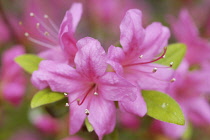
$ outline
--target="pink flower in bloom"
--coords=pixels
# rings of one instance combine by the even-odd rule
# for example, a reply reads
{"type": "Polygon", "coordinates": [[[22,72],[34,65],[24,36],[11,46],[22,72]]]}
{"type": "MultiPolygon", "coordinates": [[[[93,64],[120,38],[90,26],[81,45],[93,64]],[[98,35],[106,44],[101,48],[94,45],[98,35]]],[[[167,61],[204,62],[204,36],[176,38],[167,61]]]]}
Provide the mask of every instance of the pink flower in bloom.
{"type": "MultiPolygon", "coordinates": [[[[204,75],[201,70],[197,71],[192,71],[190,72],[188,71],[189,65],[186,61],[183,61],[183,62],[177,70],[176,73],[175,77],[177,81],[171,85],[167,92],[168,93],[179,103],[183,111],[185,116],[186,122],[190,122],[197,126],[203,126],[209,124],[210,124],[210,107],[208,101],[206,100],[204,95],[207,90],[207,84],[210,84],[205,81],[206,76],[204,72],[204,75]]],[[[173,138],[177,138],[182,136],[186,129],[187,124],[184,126],[162,122],[158,121],[159,127],[162,129],[163,133],[173,138]]]]}
{"type": "Polygon", "coordinates": [[[114,128],[116,119],[116,110],[115,105],[113,101],[134,101],[136,98],[135,93],[137,92],[137,88],[115,73],[113,72],[106,72],[107,66],[107,60],[105,52],[98,41],[94,39],[86,37],[82,39],[77,42],[78,52],[77,51],[74,61],[76,66],[76,70],[70,66],[66,64],[56,62],[47,60],[40,62],[39,70],[34,72],[32,76],[32,82],[37,88],[41,89],[45,88],[49,86],[54,91],[69,93],[68,95],[70,106],[70,134],[75,134],[81,127],[86,117],[92,125],[99,138],[102,139],[103,135],[112,132],[114,128]]]}
{"type": "Polygon", "coordinates": [[[24,76],[23,70],[14,62],[14,58],[25,53],[25,52],[22,46],[14,46],[14,47],[4,52],[3,56],[2,57],[1,83],[1,88],[3,95],[4,98],[8,101],[14,105],[18,105],[21,101],[24,95],[25,89],[25,80],[26,80],[24,76]]]}
{"type": "Polygon", "coordinates": [[[50,18],[49,16],[45,14],[43,20],[38,16],[35,13],[31,12],[30,15],[33,19],[33,23],[34,27],[36,27],[37,31],[32,30],[31,32],[26,32],[25,35],[29,40],[40,46],[45,46],[43,47],[49,48],[48,49],[40,53],[39,56],[49,60],[52,60],[62,62],[66,62],[70,64],[70,65],[74,65],[74,58],[77,51],[76,42],[75,37],[74,39],[74,34],[82,13],[82,5],[79,3],[74,3],[71,8],[67,11],[61,24],[59,29],[56,25],[50,18]]]}
{"type": "Polygon", "coordinates": [[[139,91],[142,89],[147,90],[156,90],[163,91],[167,88],[169,83],[172,78],[173,71],[168,69],[170,67],[165,67],[158,64],[151,63],[164,57],[166,51],[165,47],[163,53],[159,58],[154,58],[159,54],[160,54],[163,49],[163,47],[167,45],[167,42],[170,35],[168,28],[164,27],[159,23],[153,23],[145,29],[141,26],[142,20],[141,22],[142,16],[141,11],[136,9],[132,9],[127,12],[124,18],[121,23],[120,28],[121,31],[120,42],[123,48],[111,46],[108,50],[109,63],[113,68],[115,70],[111,70],[124,77],[133,84],[138,86],[139,90],[136,92],[137,98],[134,102],[120,102],[119,104],[121,109],[130,113],[137,114],[135,115],[143,116],[146,112],[146,105],[139,91]]]}
{"type": "Polygon", "coordinates": [[[196,27],[191,18],[187,10],[182,10],[180,13],[179,18],[176,20],[172,18],[170,22],[173,30],[173,32],[177,40],[187,45],[187,49],[186,58],[190,65],[195,64],[197,64],[205,62],[206,60],[210,60],[210,54],[209,56],[210,49],[210,45],[208,41],[203,39],[199,37],[199,32],[196,27]]]}

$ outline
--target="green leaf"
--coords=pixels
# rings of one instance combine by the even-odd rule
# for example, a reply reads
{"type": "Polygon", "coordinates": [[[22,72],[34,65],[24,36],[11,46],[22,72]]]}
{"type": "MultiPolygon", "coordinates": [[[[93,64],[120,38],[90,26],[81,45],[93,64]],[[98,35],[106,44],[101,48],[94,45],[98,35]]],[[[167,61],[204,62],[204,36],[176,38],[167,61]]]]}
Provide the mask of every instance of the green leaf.
{"type": "Polygon", "coordinates": [[[39,63],[43,60],[43,59],[35,55],[31,54],[24,54],[26,55],[22,55],[15,58],[15,62],[19,64],[19,66],[20,66],[26,71],[31,74],[36,70],[38,70],[39,63]]]}
{"type": "Polygon", "coordinates": [[[167,47],[167,52],[166,50],[165,58],[159,60],[154,63],[156,63],[168,66],[170,66],[170,63],[173,62],[172,68],[175,69],[177,69],[185,55],[186,51],[186,47],[185,45],[180,43],[175,43],[177,44],[172,44],[167,47]]]}
{"type": "Polygon", "coordinates": [[[154,118],[165,122],[172,123],[180,125],[184,125],[185,123],[185,121],[184,116],[180,107],[178,103],[168,95],[157,91],[142,91],[142,94],[147,105],[148,112],[146,113],[150,116],[154,118]]]}
{"type": "Polygon", "coordinates": [[[85,120],[85,124],[88,131],[88,132],[92,132],[94,129],[90,123],[87,117],[85,120]]]}
{"type": "Polygon", "coordinates": [[[56,92],[54,92],[49,89],[45,89],[43,90],[42,90],[35,94],[33,98],[32,99],[31,104],[31,108],[35,108],[43,105],[55,102],[60,100],[64,98],[65,97],[62,93],[56,92]]]}

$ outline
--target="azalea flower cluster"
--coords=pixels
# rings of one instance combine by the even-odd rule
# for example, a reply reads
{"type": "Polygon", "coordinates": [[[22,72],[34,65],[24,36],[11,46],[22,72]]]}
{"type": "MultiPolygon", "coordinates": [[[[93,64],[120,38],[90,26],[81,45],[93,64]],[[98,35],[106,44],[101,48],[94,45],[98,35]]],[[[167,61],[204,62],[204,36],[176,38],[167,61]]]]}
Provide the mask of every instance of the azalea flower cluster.
{"type": "MultiPolygon", "coordinates": [[[[150,14],[150,8],[146,1],[141,0],[142,5],[137,7],[143,10],[132,9],[139,2],[126,0],[120,1],[113,1],[91,0],[88,2],[76,3],[64,1],[60,1],[52,0],[52,9],[59,7],[71,7],[65,13],[63,20],[59,12],[52,10],[49,15],[44,11],[39,11],[41,3],[35,5],[33,0],[25,3],[25,10],[27,11],[21,20],[11,15],[6,15],[12,19],[6,20],[4,13],[0,20],[0,32],[3,36],[0,40],[0,44],[4,44],[8,40],[15,37],[14,41],[24,45],[15,45],[11,48],[5,50],[2,56],[0,76],[0,86],[1,92],[0,99],[6,107],[8,105],[3,101],[7,101],[17,108],[28,98],[32,99],[31,104],[32,108],[47,104],[45,107],[40,107],[37,109],[31,109],[27,115],[29,121],[34,127],[47,136],[60,134],[64,131],[68,131],[69,137],[60,136],[59,139],[68,140],[84,140],[78,136],[72,136],[83,131],[83,126],[86,126],[89,132],[95,132],[99,140],[106,139],[106,135],[116,131],[116,127],[123,126],[132,130],[136,130],[144,126],[142,117],[148,118],[148,116],[156,118],[147,124],[147,132],[163,136],[172,139],[178,139],[190,131],[190,127],[203,128],[210,126],[210,107],[209,103],[210,83],[210,48],[209,41],[199,36],[199,32],[193,20],[190,16],[190,12],[186,9],[182,9],[178,18],[172,16],[168,16],[167,21],[170,25],[171,29],[158,22],[154,22],[148,25],[148,20],[151,19],[150,14]],[[168,44],[171,32],[174,35],[176,40],[182,44],[176,44],[171,46],[168,44]],[[58,110],[64,110],[69,112],[68,118],[57,119],[61,116],[58,110]],[[28,84],[24,69],[31,74],[30,80],[35,89],[28,84]],[[144,96],[146,93],[160,93],[153,97],[144,96]],[[38,88],[38,92],[32,97],[28,97],[28,92],[34,93],[38,88]],[[65,107],[59,108],[60,102],[65,102],[65,107]],[[27,44],[33,44],[34,48],[28,49],[27,44]],[[99,36],[95,37],[99,29],[102,33],[99,36]],[[117,42],[113,44],[113,38],[118,38],[117,42]],[[25,52],[32,52],[36,55],[26,54],[25,52]],[[53,19],[58,15],[57,22],[53,19]],[[178,46],[181,46],[180,50],[177,50],[178,46]],[[162,103],[163,98],[171,101],[164,100],[162,103]],[[68,128],[64,126],[68,123],[68,128]],[[90,7],[95,4],[94,8],[90,7]],[[115,22],[111,22],[114,18],[115,22]],[[53,106],[55,103],[56,109],[53,106]]],[[[29,130],[24,130],[17,133],[10,139],[30,139],[35,140],[42,139],[42,136],[29,130]]],[[[205,1],[206,5],[210,2],[205,1]]]]}
{"type": "MultiPolygon", "coordinates": [[[[101,140],[105,133],[106,134],[111,133],[114,129],[116,122],[116,110],[115,101],[118,101],[118,105],[121,111],[130,113],[143,117],[147,111],[146,105],[140,91],[146,89],[163,91],[173,79],[172,75],[174,71],[169,69],[169,67],[151,63],[163,58],[166,52],[166,48],[167,42],[170,35],[168,28],[158,23],[153,23],[145,29],[142,26],[142,15],[140,10],[132,9],[127,12],[120,25],[121,34],[120,37],[120,42],[122,48],[111,45],[106,53],[98,40],[90,37],[86,37],[81,39],[76,42],[73,35],[81,15],[82,5],[76,2],[66,14],[60,27],[58,36],[60,42],[58,46],[48,50],[48,56],[39,65],[39,69],[32,74],[32,83],[41,90],[48,87],[53,91],[65,93],[69,100],[70,112],[70,134],[75,134],[81,127],[86,117],[101,140]],[[55,49],[60,49],[59,53],[55,52],[51,53],[55,49]],[[59,57],[51,59],[55,55],[59,57]],[[161,56],[155,57],[162,52],[161,56]],[[65,58],[59,59],[60,55],[65,58]]],[[[33,40],[27,33],[26,35],[29,39],[33,40]]],[[[32,12],[30,16],[34,16],[32,12]]]]}

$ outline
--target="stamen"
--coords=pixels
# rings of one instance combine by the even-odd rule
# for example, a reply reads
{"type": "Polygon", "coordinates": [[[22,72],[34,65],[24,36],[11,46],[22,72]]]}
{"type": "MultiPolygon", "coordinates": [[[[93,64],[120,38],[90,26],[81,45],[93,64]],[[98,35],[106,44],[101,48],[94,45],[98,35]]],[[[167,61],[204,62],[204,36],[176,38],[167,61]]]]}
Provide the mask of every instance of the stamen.
{"type": "Polygon", "coordinates": [[[88,109],[85,109],[85,114],[88,116],[90,113],[88,109]]]}
{"type": "Polygon", "coordinates": [[[65,93],[64,92],[64,96],[67,96],[69,94],[65,93]]]}
{"type": "Polygon", "coordinates": [[[32,17],[34,17],[34,13],[31,12],[30,15],[32,17]]]}
{"type": "Polygon", "coordinates": [[[177,79],[173,78],[169,81],[172,83],[176,81],[176,80],[177,79]]]}
{"type": "Polygon", "coordinates": [[[170,65],[171,68],[173,66],[173,62],[171,62],[170,65]]]}
{"type": "Polygon", "coordinates": [[[98,95],[98,93],[96,92],[94,92],[94,95],[98,95]]]}
{"type": "Polygon", "coordinates": [[[48,19],[46,18],[48,18],[50,17],[46,14],[45,13],[44,18],[48,19]]]}
{"type": "Polygon", "coordinates": [[[22,24],[22,21],[19,21],[19,25],[22,26],[23,22],[22,24]]]}
{"type": "Polygon", "coordinates": [[[165,58],[166,56],[164,54],[162,58],[165,58]]]}
{"type": "Polygon", "coordinates": [[[139,58],[142,59],[143,57],[143,55],[140,55],[139,58]]]}
{"type": "Polygon", "coordinates": [[[49,36],[49,34],[46,30],[44,34],[45,36],[49,36]]]}
{"type": "Polygon", "coordinates": [[[77,100],[78,105],[82,105],[86,98],[89,93],[94,87],[91,87],[86,93],[84,97],[80,103],[80,99],[77,100]]]}
{"type": "Polygon", "coordinates": [[[40,27],[40,23],[36,23],[36,27],[39,28],[40,27]]]}
{"type": "Polygon", "coordinates": [[[157,72],[157,68],[154,68],[152,72],[154,73],[157,72]]]}
{"type": "Polygon", "coordinates": [[[66,103],[65,106],[68,107],[69,107],[69,103],[66,103]]]}
{"type": "Polygon", "coordinates": [[[143,64],[147,64],[152,63],[159,60],[163,58],[163,56],[165,56],[167,49],[167,47],[164,47],[164,51],[162,55],[159,57],[153,60],[146,62],[135,63],[126,65],[124,65],[124,67],[129,66],[138,65],[143,64]]]}
{"type": "Polygon", "coordinates": [[[53,48],[55,47],[44,42],[38,40],[31,37],[30,38],[29,32],[28,34],[27,32],[23,34],[32,42],[45,47],[49,48],[53,48]]]}

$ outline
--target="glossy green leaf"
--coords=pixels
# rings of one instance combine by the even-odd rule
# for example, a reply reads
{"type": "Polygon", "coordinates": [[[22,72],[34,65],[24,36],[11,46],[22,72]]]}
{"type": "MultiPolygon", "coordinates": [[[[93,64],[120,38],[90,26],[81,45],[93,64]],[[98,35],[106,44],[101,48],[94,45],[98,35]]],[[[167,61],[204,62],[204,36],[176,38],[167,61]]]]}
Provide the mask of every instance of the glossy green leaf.
{"type": "Polygon", "coordinates": [[[88,132],[92,132],[94,129],[90,123],[87,117],[85,120],[85,124],[88,131],[88,132]]]}
{"type": "Polygon", "coordinates": [[[42,90],[35,94],[33,98],[32,99],[31,104],[31,108],[35,108],[43,105],[55,102],[60,100],[64,98],[65,97],[62,93],[56,92],[54,92],[49,89],[45,89],[43,90],[42,90]]]}
{"type": "Polygon", "coordinates": [[[154,118],[162,121],[176,124],[183,125],[185,124],[185,121],[184,116],[180,107],[178,103],[172,98],[168,95],[157,91],[142,91],[142,94],[147,105],[148,112],[146,113],[150,116],[154,118]]]}
{"type": "Polygon", "coordinates": [[[36,70],[38,70],[39,63],[43,60],[43,59],[35,55],[31,54],[24,54],[26,55],[22,55],[15,58],[15,62],[19,64],[20,68],[21,67],[26,71],[31,74],[36,70]]]}
{"type": "Polygon", "coordinates": [[[166,50],[165,58],[161,59],[157,61],[156,62],[156,63],[168,66],[170,66],[170,63],[173,62],[172,68],[175,69],[177,69],[180,64],[182,61],[185,55],[186,51],[186,47],[185,45],[180,43],[175,43],[177,44],[172,44],[167,47],[167,52],[166,50]]]}

